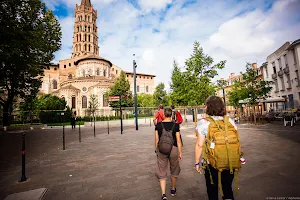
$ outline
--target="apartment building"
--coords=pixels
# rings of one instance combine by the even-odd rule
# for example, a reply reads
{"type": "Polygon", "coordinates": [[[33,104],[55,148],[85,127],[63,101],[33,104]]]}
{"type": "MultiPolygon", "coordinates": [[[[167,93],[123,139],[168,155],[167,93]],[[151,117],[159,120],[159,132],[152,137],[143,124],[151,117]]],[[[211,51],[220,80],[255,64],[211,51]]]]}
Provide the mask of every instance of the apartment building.
{"type": "Polygon", "coordinates": [[[295,108],[300,108],[300,67],[299,63],[300,53],[300,39],[293,42],[287,42],[274,52],[267,57],[267,62],[263,64],[263,69],[264,79],[268,81],[273,81],[273,88],[271,92],[270,96],[275,97],[282,97],[286,98],[287,102],[282,104],[276,104],[276,108],[285,110],[295,108]]]}

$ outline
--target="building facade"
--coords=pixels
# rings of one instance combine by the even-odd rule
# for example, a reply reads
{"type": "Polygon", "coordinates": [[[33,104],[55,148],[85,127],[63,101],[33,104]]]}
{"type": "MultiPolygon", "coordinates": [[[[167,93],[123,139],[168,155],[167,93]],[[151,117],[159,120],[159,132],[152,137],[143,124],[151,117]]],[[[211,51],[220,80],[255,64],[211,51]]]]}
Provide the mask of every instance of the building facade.
{"type": "Polygon", "coordinates": [[[273,88],[271,92],[271,97],[282,97],[286,98],[287,102],[282,105],[276,104],[277,109],[283,109],[283,110],[295,108],[300,108],[300,67],[299,63],[300,53],[300,39],[293,42],[287,42],[274,52],[267,57],[267,62],[263,66],[263,71],[265,80],[273,81],[273,88]]]}
{"type": "MultiPolygon", "coordinates": [[[[122,69],[113,64],[112,62],[100,56],[100,48],[98,44],[98,28],[96,24],[98,14],[96,10],[94,10],[90,0],[82,0],[80,5],[76,5],[75,12],[75,18],[72,53],[71,57],[67,59],[59,61],[59,64],[47,66],[44,67],[44,75],[42,78],[42,83],[39,94],[53,94],[61,98],[65,98],[67,105],[75,111],[81,116],[85,115],[90,97],[93,94],[98,96],[98,109],[102,110],[100,114],[105,115],[110,112],[109,103],[104,96],[104,95],[114,83],[114,81],[120,74],[122,69]]],[[[143,92],[152,94],[154,85],[154,75],[142,74],[137,74],[137,93],[141,93],[143,92]]],[[[130,89],[133,91],[133,73],[129,72],[125,72],[131,85],[130,89]]]]}

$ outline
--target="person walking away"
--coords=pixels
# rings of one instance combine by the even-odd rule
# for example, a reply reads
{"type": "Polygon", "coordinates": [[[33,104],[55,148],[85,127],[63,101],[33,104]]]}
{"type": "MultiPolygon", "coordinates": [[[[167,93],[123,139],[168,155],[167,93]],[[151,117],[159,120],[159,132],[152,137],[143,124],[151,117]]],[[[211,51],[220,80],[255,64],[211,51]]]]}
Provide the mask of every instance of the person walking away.
{"type": "Polygon", "coordinates": [[[159,179],[161,190],[162,196],[161,200],[167,200],[166,191],[166,184],[168,172],[168,162],[170,165],[171,181],[172,185],[170,190],[171,196],[176,196],[176,184],[177,178],[181,170],[179,161],[183,160],[182,159],[182,146],[180,138],[180,133],[179,124],[174,123],[172,120],[172,111],[170,108],[166,108],[164,114],[165,112],[165,118],[162,122],[158,122],[155,128],[155,151],[157,156],[156,169],[155,175],[159,179]]]}
{"type": "Polygon", "coordinates": [[[234,178],[236,178],[238,171],[245,162],[239,141],[238,131],[234,121],[227,116],[225,116],[225,108],[222,98],[215,96],[210,96],[206,101],[206,113],[209,117],[200,120],[196,128],[197,134],[197,138],[195,148],[195,168],[197,172],[201,173],[200,166],[204,169],[204,173],[206,182],[207,192],[209,200],[218,200],[218,186],[223,199],[234,200],[234,197],[232,189],[232,183],[234,178]],[[200,157],[202,157],[201,164],[200,161],[200,157]]]}
{"type": "MultiPolygon", "coordinates": [[[[171,105],[172,113],[172,120],[177,124],[180,126],[180,125],[183,121],[182,115],[176,110],[175,111],[175,106],[173,105],[171,105]]],[[[183,143],[181,135],[180,136],[180,137],[182,145],[183,147],[183,143]]]]}
{"type": "Polygon", "coordinates": [[[75,130],[76,124],[76,111],[73,113],[72,114],[71,120],[72,130],[74,128],[75,130]]]}
{"type": "Polygon", "coordinates": [[[161,103],[158,107],[158,110],[155,115],[153,119],[153,124],[156,125],[158,125],[156,124],[163,121],[165,117],[164,113],[163,106],[161,103]]]}

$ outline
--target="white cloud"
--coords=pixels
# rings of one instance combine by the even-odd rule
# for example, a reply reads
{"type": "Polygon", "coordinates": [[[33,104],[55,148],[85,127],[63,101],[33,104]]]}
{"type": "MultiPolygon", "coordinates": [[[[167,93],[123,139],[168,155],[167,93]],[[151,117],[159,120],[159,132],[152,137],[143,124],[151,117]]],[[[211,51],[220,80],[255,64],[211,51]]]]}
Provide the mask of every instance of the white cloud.
{"type": "Polygon", "coordinates": [[[150,11],[152,9],[158,10],[163,9],[169,4],[172,3],[172,0],[138,0],[139,4],[142,8],[142,9],[146,11],[150,11]]]}
{"type": "MultiPolygon", "coordinates": [[[[226,68],[220,72],[220,77],[227,77],[232,72],[239,73],[244,67],[247,61],[261,63],[265,61],[266,57],[287,41],[299,39],[300,28],[300,1],[294,0],[280,0],[274,3],[271,10],[266,11],[264,1],[259,0],[237,3],[236,0],[199,1],[193,4],[183,6],[185,0],[138,0],[140,10],[127,1],[119,0],[91,0],[94,7],[98,12],[98,20],[100,55],[108,59],[126,71],[132,71],[133,54],[136,54],[135,58],[138,66],[137,71],[156,75],[156,83],[163,82],[168,86],[174,58],[182,68],[185,61],[192,52],[193,44],[195,40],[199,41],[205,52],[211,56],[217,63],[221,60],[227,60],[226,68]],[[171,7],[166,9],[171,2],[171,7]]],[[[63,48],[57,55],[56,60],[71,57],[71,50],[73,31],[73,10],[76,3],[80,5],[80,0],[63,0],[64,4],[68,6],[70,15],[59,20],[63,28],[63,48]]],[[[51,0],[51,6],[58,8],[59,0],[51,0]]]]}

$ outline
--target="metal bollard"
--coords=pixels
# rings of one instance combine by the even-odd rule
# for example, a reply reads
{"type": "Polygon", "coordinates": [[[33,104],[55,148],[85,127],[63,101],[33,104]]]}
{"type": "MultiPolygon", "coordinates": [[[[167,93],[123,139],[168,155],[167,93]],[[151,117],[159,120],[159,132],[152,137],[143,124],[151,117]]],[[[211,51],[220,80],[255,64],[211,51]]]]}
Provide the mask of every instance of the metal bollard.
{"type": "Polygon", "coordinates": [[[64,124],[63,127],[63,150],[65,150],[65,135],[64,124]]]}
{"type": "Polygon", "coordinates": [[[96,137],[95,128],[95,117],[94,120],[94,137],[96,137]]]}
{"type": "Polygon", "coordinates": [[[109,135],[109,119],[107,122],[108,132],[109,135]]]}
{"type": "Polygon", "coordinates": [[[26,134],[24,133],[22,133],[22,173],[21,180],[18,182],[23,182],[27,181],[27,179],[25,173],[25,158],[26,154],[25,147],[25,138],[26,134]]]}
{"type": "Polygon", "coordinates": [[[81,121],[79,124],[79,142],[81,142],[81,132],[80,125],[81,121]]]}

